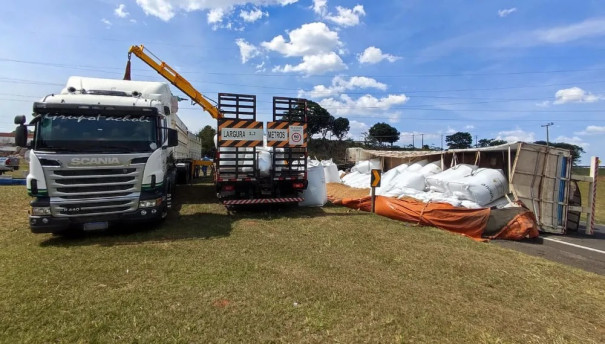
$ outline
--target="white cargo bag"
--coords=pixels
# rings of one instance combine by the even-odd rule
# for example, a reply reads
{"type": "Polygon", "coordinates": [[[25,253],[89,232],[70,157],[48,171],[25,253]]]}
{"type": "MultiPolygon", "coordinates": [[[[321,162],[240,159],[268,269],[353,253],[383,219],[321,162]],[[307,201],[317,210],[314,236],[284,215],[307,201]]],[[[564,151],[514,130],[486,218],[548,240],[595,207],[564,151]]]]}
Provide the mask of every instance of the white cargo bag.
{"type": "Polygon", "coordinates": [[[447,188],[449,193],[462,200],[468,200],[476,203],[480,206],[484,206],[504,196],[508,191],[508,184],[505,176],[502,170],[485,168],[479,168],[469,176],[452,182],[447,182],[447,188]]]}
{"type": "Polygon", "coordinates": [[[444,185],[448,182],[453,182],[457,180],[471,175],[473,171],[477,169],[477,165],[459,164],[448,169],[440,173],[430,176],[426,177],[426,183],[429,190],[439,192],[447,192],[446,185],[444,185]]]}
{"type": "Polygon", "coordinates": [[[323,166],[326,182],[327,183],[341,183],[341,181],[339,173],[337,166],[333,163],[332,159],[328,160],[320,161],[323,166]]]}
{"type": "Polygon", "coordinates": [[[303,191],[303,195],[304,201],[298,203],[300,206],[311,207],[320,207],[324,205],[327,201],[327,194],[324,171],[320,163],[319,165],[308,165],[307,170],[308,185],[306,190],[303,191]]]}

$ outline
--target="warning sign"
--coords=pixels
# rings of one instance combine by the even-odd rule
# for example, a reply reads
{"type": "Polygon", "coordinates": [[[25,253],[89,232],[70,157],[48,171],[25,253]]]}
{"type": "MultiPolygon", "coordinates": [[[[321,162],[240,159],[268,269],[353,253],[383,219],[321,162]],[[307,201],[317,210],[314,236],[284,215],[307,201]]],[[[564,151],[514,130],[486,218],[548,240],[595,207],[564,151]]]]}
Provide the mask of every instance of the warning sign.
{"type": "Polygon", "coordinates": [[[376,187],[380,187],[381,177],[381,170],[379,169],[372,169],[371,172],[371,186],[372,188],[376,187]]]}
{"type": "Polygon", "coordinates": [[[293,146],[302,145],[304,144],[304,127],[302,126],[289,126],[289,145],[293,146]]]}
{"type": "Polygon", "coordinates": [[[240,140],[249,141],[254,141],[263,140],[263,129],[257,129],[235,128],[223,128],[221,132],[221,136],[222,140],[227,140],[242,141],[240,140]]]}

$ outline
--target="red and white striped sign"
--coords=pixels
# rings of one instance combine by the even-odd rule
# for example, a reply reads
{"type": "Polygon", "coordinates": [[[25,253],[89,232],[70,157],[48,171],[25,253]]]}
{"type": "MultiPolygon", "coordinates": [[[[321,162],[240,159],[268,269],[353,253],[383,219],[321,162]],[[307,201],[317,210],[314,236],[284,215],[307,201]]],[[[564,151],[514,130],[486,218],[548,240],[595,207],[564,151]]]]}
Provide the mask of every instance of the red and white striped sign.
{"type": "Polygon", "coordinates": [[[223,202],[224,205],[240,205],[263,204],[287,203],[296,203],[304,201],[304,199],[299,197],[294,198],[278,198],[256,199],[252,199],[232,200],[228,200],[223,202]]]}

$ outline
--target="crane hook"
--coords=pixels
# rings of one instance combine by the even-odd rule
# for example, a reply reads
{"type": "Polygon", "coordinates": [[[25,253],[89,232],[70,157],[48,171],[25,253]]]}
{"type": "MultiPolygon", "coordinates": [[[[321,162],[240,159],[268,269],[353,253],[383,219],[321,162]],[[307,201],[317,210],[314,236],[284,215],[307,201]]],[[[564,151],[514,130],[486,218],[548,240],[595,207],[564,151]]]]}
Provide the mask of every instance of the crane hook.
{"type": "Polygon", "coordinates": [[[131,80],[131,52],[129,52],[128,55],[128,60],[126,66],[125,73],[123,79],[124,80],[131,80]]]}

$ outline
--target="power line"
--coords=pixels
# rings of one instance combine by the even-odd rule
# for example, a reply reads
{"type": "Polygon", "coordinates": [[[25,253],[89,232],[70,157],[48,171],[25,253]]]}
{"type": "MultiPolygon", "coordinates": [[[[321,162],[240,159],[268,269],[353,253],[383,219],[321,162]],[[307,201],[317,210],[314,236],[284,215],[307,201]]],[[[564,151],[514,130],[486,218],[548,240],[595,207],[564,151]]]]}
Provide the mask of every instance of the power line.
{"type": "MultiPolygon", "coordinates": [[[[489,91],[512,89],[539,88],[556,86],[555,87],[574,85],[605,83],[605,80],[595,80],[591,81],[580,81],[565,83],[528,85],[520,86],[481,88],[457,89],[431,90],[391,90],[387,93],[403,93],[406,95],[413,95],[417,98],[423,97],[430,98],[429,96],[419,96],[414,94],[419,93],[437,93],[460,92],[489,91]]],[[[196,82],[208,84],[215,84],[229,86],[244,87],[248,87],[260,89],[272,89],[296,92],[302,91],[306,93],[313,92],[294,88],[290,88],[269,86],[246,84],[227,83],[208,81],[200,81],[190,80],[190,82],[196,82]]],[[[64,86],[64,83],[54,83],[31,80],[15,79],[4,77],[0,77],[0,83],[5,82],[29,84],[52,85],[64,86]]],[[[334,96],[342,94],[385,94],[387,91],[381,92],[337,92],[334,96]]],[[[451,96],[448,98],[459,99],[459,97],[451,96]]],[[[435,96],[434,98],[440,97],[442,98],[446,98],[446,96],[435,96]]],[[[264,94],[262,93],[254,92],[257,94],[264,94]]],[[[209,94],[214,92],[205,92],[209,94]]],[[[544,100],[542,99],[533,99],[536,100],[544,100]]],[[[139,80],[143,81],[147,80],[139,80]]]]}
{"type": "MultiPolygon", "coordinates": [[[[595,69],[567,69],[540,71],[527,71],[478,73],[474,72],[462,73],[444,73],[440,74],[422,73],[393,74],[381,75],[364,75],[367,77],[386,78],[431,77],[449,77],[460,76],[464,77],[473,76],[486,76],[509,75],[545,74],[577,73],[578,72],[604,72],[605,68],[597,68],[595,69]]],[[[76,66],[46,62],[22,60],[18,59],[0,58],[0,61],[39,65],[63,68],[82,69],[86,69],[102,71],[109,69],[123,69],[114,67],[90,66],[76,66]]],[[[252,73],[214,72],[188,71],[183,71],[178,73],[220,75],[239,76],[251,76],[274,77],[291,77],[291,74],[274,74],[252,73]]],[[[320,77],[324,77],[348,76],[341,74],[335,74],[331,75],[323,75],[320,77]]]]}

